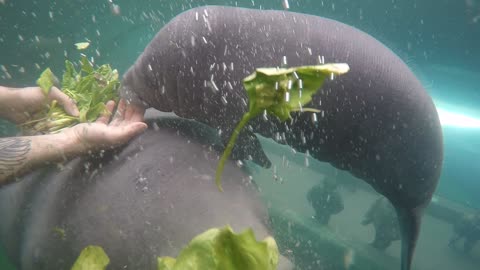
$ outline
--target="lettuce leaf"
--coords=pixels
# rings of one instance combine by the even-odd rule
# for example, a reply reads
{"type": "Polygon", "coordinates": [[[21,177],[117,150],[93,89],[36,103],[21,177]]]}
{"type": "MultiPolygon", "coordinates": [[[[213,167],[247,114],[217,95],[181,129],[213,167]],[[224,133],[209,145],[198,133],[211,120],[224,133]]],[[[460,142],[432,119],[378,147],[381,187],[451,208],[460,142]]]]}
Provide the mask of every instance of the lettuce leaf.
{"type": "Polygon", "coordinates": [[[318,110],[310,108],[302,108],[311,101],[312,97],[320,88],[325,80],[328,76],[344,74],[349,71],[349,65],[342,63],[334,64],[328,64],[287,68],[259,68],[252,74],[246,77],[243,82],[249,101],[249,111],[242,118],[235,128],[218,164],[216,172],[216,184],[220,191],[222,191],[221,182],[221,176],[225,163],[230,155],[239,134],[243,127],[252,119],[264,112],[278,117],[281,121],[285,121],[291,118],[291,112],[296,111],[302,111],[319,112],[318,110]]]}
{"type": "Polygon", "coordinates": [[[88,246],[84,248],[76,261],[71,270],[103,270],[107,267],[110,262],[110,260],[102,248],[98,246],[88,246]]]}
{"type": "Polygon", "coordinates": [[[234,233],[230,226],[221,229],[217,228],[211,229],[197,236],[182,250],[177,259],[170,257],[158,257],[158,270],[243,270],[247,269],[252,270],[275,270],[278,264],[279,256],[278,248],[275,241],[272,237],[268,237],[259,242],[255,238],[253,231],[249,229],[239,234],[234,233]]]}

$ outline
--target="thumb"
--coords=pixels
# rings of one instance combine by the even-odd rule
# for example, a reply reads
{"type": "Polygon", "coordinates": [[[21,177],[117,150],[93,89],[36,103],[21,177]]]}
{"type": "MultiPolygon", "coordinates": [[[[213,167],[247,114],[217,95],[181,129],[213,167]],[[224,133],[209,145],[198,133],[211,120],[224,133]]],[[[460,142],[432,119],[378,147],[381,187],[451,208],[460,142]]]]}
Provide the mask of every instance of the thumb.
{"type": "Polygon", "coordinates": [[[50,100],[57,100],[59,104],[61,104],[67,113],[71,115],[76,117],[79,116],[79,111],[75,103],[71,98],[54,86],[52,86],[48,96],[50,100]]]}

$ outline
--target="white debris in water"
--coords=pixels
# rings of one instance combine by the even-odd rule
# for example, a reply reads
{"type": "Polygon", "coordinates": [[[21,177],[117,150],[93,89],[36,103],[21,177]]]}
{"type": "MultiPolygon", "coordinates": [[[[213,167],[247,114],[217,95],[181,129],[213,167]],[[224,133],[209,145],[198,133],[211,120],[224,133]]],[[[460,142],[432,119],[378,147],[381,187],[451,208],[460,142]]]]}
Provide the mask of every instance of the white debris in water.
{"type": "Polygon", "coordinates": [[[275,141],[279,142],[281,139],[280,133],[278,132],[276,132],[275,135],[275,141]]]}
{"type": "Polygon", "coordinates": [[[312,113],[311,119],[313,123],[316,123],[317,121],[317,114],[316,113],[312,113]]]}
{"type": "Polygon", "coordinates": [[[299,78],[298,73],[297,75],[296,71],[294,71],[293,74],[296,80],[300,79],[299,78]]]}
{"type": "Polygon", "coordinates": [[[239,168],[243,167],[243,162],[241,160],[237,160],[236,164],[239,168]]]}
{"type": "Polygon", "coordinates": [[[288,63],[287,62],[287,58],[288,57],[284,56],[283,55],[281,65],[282,67],[286,67],[288,63]]]}
{"type": "Polygon", "coordinates": [[[227,100],[225,96],[223,96],[222,95],[221,100],[223,104],[223,105],[227,105],[228,104],[227,100]]]}
{"type": "Polygon", "coordinates": [[[199,17],[198,16],[198,12],[195,12],[195,19],[197,22],[199,17]]]}
{"type": "Polygon", "coordinates": [[[325,61],[324,56],[320,56],[319,54],[318,59],[319,64],[325,64],[325,61]]]}
{"type": "Polygon", "coordinates": [[[121,14],[121,10],[119,5],[113,3],[112,0],[109,0],[110,4],[110,9],[112,14],[117,16],[121,14]]]}
{"type": "Polygon", "coordinates": [[[205,37],[203,35],[202,38],[205,44],[209,44],[208,43],[205,37]]]}
{"type": "Polygon", "coordinates": [[[24,41],[24,40],[23,36],[19,34],[18,37],[20,41],[24,41]]]}
{"type": "Polygon", "coordinates": [[[285,102],[289,102],[290,100],[290,93],[289,92],[285,92],[285,102]]]}
{"type": "Polygon", "coordinates": [[[211,78],[210,83],[212,87],[213,90],[218,91],[219,91],[219,89],[213,80],[213,78],[211,78]]]}
{"type": "Polygon", "coordinates": [[[307,48],[309,55],[312,55],[312,51],[310,47],[307,48]]]}

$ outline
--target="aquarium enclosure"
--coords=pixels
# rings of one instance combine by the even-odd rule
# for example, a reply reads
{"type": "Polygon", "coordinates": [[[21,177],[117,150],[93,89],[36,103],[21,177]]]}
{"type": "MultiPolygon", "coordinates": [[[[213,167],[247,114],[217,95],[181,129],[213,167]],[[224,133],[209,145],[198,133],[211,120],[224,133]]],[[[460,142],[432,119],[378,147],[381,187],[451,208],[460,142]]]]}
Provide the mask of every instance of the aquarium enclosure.
{"type": "Polygon", "coordinates": [[[113,269],[318,270],[475,270],[480,263],[480,0],[237,0],[74,0],[68,1],[0,0],[0,270],[113,269]]]}

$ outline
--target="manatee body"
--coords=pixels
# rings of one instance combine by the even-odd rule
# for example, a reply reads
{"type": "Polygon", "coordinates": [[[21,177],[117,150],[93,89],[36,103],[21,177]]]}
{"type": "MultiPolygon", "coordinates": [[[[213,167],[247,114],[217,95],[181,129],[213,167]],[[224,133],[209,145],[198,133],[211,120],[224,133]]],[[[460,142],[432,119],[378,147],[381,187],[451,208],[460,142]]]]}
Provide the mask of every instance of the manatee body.
{"type": "Polygon", "coordinates": [[[228,7],[207,6],[190,10],[178,15],[162,28],[124,76],[122,92],[132,102],[163,111],[172,111],[179,116],[197,120],[217,129],[226,143],[235,126],[247,109],[248,100],[241,80],[253,72],[255,68],[280,66],[284,60],[291,66],[318,64],[319,58],[329,62],[349,63],[350,69],[348,73],[326,83],[307,106],[322,110],[313,122],[311,113],[296,113],[291,121],[280,123],[272,117],[266,122],[260,117],[252,122],[250,128],[241,134],[232,158],[250,158],[266,167],[270,165],[252,132],[276,139],[321,161],[329,162],[335,167],[346,170],[367,182],[392,202],[398,214],[402,232],[402,270],[409,270],[420,227],[422,210],[429,202],[438,182],[443,160],[443,139],[438,115],[431,98],[406,64],[384,45],[364,32],[336,21],[315,16],[282,11],[267,11],[228,7]]]}
{"type": "MultiPolygon", "coordinates": [[[[177,256],[180,249],[195,236],[212,227],[222,227],[230,224],[237,233],[251,226],[259,239],[272,234],[268,229],[266,212],[247,174],[232,162],[227,164],[224,180],[226,189],[224,193],[218,192],[213,179],[219,154],[211,149],[216,133],[191,121],[163,120],[151,126],[160,128],[148,130],[116,154],[108,153],[94,159],[77,159],[67,164],[61,173],[57,169],[34,173],[22,181],[8,186],[0,190],[0,240],[19,270],[70,269],[82,249],[88,245],[98,245],[104,248],[111,260],[110,269],[156,269],[156,256],[177,256]]],[[[281,269],[290,269],[289,262],[283,259],[281,269]]]]}

